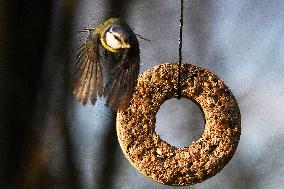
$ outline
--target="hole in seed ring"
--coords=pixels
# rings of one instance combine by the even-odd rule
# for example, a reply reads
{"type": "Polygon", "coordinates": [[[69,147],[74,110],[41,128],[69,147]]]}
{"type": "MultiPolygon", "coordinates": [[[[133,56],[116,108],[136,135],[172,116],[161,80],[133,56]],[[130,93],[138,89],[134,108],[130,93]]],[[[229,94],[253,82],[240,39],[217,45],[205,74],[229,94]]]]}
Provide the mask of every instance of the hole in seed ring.
{"type": "Polygon", "coordinates": [[[177,99],[173,98],[165,101],[161,106],[156,116],[156,125],[155,130],[157,134],[161,137],[161,139],[174,146],[179,147],[183,147],[188,146],[195,140],[199,139],[203,133],[204,127],[204,122],[205,122],[203,113],[201,109],[198,104],[187,98],[177,99]]]}

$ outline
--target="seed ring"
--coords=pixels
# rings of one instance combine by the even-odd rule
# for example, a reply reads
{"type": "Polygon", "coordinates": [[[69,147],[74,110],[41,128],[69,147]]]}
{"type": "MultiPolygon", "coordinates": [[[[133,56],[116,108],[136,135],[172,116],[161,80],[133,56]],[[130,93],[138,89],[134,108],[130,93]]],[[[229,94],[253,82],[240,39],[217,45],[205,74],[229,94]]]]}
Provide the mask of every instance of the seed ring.
{"type": "Polygon", "coordinates": [[[190,99],[196,103],[201,109],[205,118],[205,124],[202,136],[197,140],[192,142],[191,146],[179,148],[172,146],[165,141],[161,139],[155,131],[156,115],[161,105],[167,100],[178,96],[177,91],[178,63],[165,63],[152,68],[139,76],[137,85],[129,107],[125,110],[117,113],[117,133],[119,142],[124,154],[134,167],[146,176],[160,183],[171,185],[187,185],[201,182],[217,174],[229,161],[235,152],[240,138],[241,130],[241,117],[239,108],[236,100],[232,93],[229,89],[216,75],[205,69],[191,64],[182,64],[181,69],[181,97],[190,99]]]}

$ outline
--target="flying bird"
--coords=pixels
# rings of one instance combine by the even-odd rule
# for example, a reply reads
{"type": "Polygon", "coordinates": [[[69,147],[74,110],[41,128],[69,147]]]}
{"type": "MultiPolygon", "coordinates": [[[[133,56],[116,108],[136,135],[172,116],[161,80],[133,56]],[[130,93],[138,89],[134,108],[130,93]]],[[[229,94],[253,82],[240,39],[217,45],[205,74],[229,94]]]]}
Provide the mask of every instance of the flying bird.
{"type": "Polygon", "coordinates": [[[106,105],[110,107],[113,111],[118,111],[123,110],[128,107],[131,98],[138,79],[140,67],[140,55],[139,44],[135,34],[126,22],[118,18],[111,18],[99,24],[96,28],[82,30],[89,32],[88,39],[83,43],[78,52],[73,78],[73,93],[76,99],[84,105],[89,102],[94,105],[97,101],[97,97],[106,96],[106,105]],[[110,78],[104,86],[103,77],[103,73],[104,64],[109,64],[109,70],[105,70],[109,73],[110,78]]]}

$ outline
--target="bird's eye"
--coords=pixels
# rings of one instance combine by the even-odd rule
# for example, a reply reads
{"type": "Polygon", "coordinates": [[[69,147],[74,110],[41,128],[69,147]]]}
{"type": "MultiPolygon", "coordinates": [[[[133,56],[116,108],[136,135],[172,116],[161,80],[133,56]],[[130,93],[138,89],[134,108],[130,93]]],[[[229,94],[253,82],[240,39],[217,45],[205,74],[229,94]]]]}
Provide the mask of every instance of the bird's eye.
{"type": "Polygon", "coordinates": [[[122,40],[118,37],[114,35],[114,38],[120,42],[122,42],[122,40]]]}

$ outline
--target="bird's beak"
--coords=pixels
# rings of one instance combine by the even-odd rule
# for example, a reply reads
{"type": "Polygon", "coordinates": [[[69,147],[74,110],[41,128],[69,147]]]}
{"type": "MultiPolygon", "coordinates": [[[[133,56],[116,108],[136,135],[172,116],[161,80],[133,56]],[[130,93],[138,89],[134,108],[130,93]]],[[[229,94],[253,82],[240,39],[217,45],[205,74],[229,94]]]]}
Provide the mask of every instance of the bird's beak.
{"type": "Polygon", "coordinates": [[[127,49],[131,47],[131,45],[129,44],[124,44],[120,47],[126,49],[127,49]]]}

